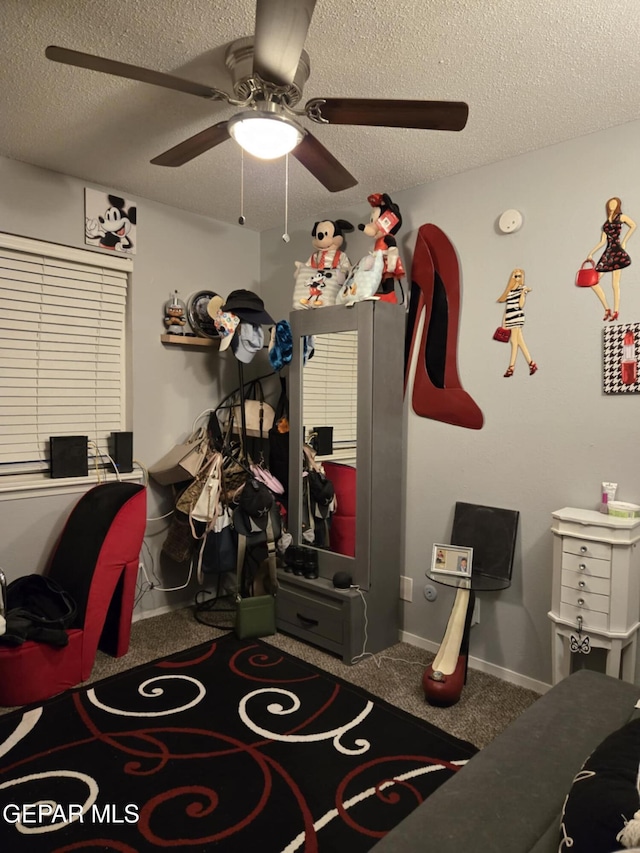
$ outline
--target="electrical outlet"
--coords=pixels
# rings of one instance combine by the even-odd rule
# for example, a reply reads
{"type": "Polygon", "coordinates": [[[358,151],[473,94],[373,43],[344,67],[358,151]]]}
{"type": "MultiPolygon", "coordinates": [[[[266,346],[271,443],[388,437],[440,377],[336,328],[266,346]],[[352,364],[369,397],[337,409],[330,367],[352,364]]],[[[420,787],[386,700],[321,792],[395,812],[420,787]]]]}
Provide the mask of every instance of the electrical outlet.
{"type": "Polygon", "coordinates": [[[406,576],[400,576],[400,598],[405,601],[412,602],[413,598],[413,579],[406,576]]]}
{"type": "Polygon", "coordinates": [[[474,605],[474,609],[472,615],[471,623],[470,628],[480,623],[480,600],[476,597],[474,605]]]}

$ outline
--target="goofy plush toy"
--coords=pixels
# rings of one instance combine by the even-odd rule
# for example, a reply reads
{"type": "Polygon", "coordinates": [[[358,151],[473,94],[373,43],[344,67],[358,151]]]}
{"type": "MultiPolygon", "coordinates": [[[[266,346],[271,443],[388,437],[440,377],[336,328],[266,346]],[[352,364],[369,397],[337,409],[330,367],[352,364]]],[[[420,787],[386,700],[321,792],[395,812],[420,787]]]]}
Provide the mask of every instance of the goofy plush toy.
{"type": "Polygon", "coordinates": [[[359,230],[363,231],[366,235],[375,239],[374,252],[381,251],[384,259],[382,278],[377,294],[381,300],[396,303],[395,282],[405,276],[405,270],[399,255],[395,235],[403,224],[399,206],[393,202],[387,193],[375,193],[368,196],[368,201],[372,208],[369,224],[358,224],[359,230]]]}

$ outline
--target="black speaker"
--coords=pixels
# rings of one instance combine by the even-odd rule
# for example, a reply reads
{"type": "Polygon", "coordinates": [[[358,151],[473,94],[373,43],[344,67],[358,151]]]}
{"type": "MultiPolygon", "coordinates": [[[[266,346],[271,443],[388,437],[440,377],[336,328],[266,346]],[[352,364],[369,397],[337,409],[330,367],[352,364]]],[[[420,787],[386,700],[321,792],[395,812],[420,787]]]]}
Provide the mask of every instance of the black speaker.
{"type": "Polygon", "coordinates": [[[88,476],[88,436],[51,436],[50,441],[50,478],[62,478],[88,476]]]}
{"type": "Polygon", "coordinates": [[[112,451],[111,455],[120,473],[128,473],[133,471],[133,432],[121,431],[119,432],[112,432],[112,451]]]}
{"type": "Polygon", "coordinates": [[[344,571],[337,571],[333,576],[333,587],[340,589],[349,589],[352,583],[352,578],[350,574],[344,571]]]}
{"type": "Polygon", "coordinates": [[[333,426],[322,426],[320,427],[314,427],[312,431],[316,433],[316,437],[314,441],[314,446],[319,456],[330,456],[333,452],[333,426]]]}

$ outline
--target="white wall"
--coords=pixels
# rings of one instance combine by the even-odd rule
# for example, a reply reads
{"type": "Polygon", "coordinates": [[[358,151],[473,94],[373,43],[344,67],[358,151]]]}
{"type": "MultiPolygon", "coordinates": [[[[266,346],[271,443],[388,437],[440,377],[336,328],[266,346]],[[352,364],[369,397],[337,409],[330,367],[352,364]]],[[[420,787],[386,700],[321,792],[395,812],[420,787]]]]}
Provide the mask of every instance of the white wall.
{"type": "MultiPolygon", "coordinates": [[[[462,306],[458,353],[462,383],[484,412],[486,426],[478,432],[422,418],[408,410],[406,433],[406,540],[403,573],[414,579],[414,602],[404,605],[403,630],[426,640],[440,642],[453,598],[450,590],[440,587],[438,601],[429,604],[421,594],[433,542],[448,542],[456,500],[519,510],[521,515],[512,587],[504,593],[481,593],[480,624],[472,630],[471,655],[548,684],[551,678],[550,621],[552,536],[550,512],[565,506],[596,508],[603,479],[619,482],[618,498],[640,502],[640,463],[637,450],[639,395],[602,395],[602,309],[594,294],[574,287],[575,272],[599,238],[607,198],[616,194],[623,200],[623,210],[640,224],[640,185],[637,169],[640,122],[634,122],[393,195],[402,210],[401,250],[409,271],[418,227],[430,221],[445,231],[457,249],[462,269],[462,306]],[[526,308],[525,338],[540,371],[530,377],[521,355],[513,378],[504,378],[510,348],[491,339],[502,318],[502,306],[496,302],[515,266],[523,267],[530,292],[526,308]],[[505,236],[497,230],[497,217],[507,208],[518,208],[524,216],[523,229],[505,236]]],[[[292,243],[285,247],[278,228],[261,234],[262,294],[281,313],[290,308],[293,262],[309,257],[312,220],[291,228],[292,243]]],[[[640,322],[640,229],[627,245],[635,263],[622,274],[621,322],[640,322]]],[[[318,211],[318,219],[343,217],[355,224],[368,220],[370,209],[366,202],[358,210],[318,211]]],[[[360,233],[347,237],[346,248],[353,263],[372,246],[360,233]]],[[[362,187],[362,198],[386,187],[362,187]]]]}
{"type": "MultiPolygon", "coordinates": [[[[129,428],[134,432],[134,457],[146,466],[153,464],[178,440],[189,434],[194,418],[206,408],[213,407],[237,384],[236,361],[231,354],[219,354],[217,350],[166,346],[159,342],[163,327],[163,307],[171,292],[177,288],[185,302],[190,294],[206,288],[224,295],[239,287],[260,291],[259,234],[139,198],[127,196],[138,206],[137,248],[129,304],[132,330],[129,428]]],[[[84,248],[84,182],[0,157],[0,230],[14,234],[84,248]]],[[[3,502],[0,520],[0,565],[10,578],[41,569],[67,513],[78,496],[62,496],[3,502]]],[[[186,577],[184,567],[159,565],[159,550],[167,522],[148,523],[145,556],[148,567],[154,561],[164,586],[178,586],[186,577]]],[[[182,600],[191,601],[196,588],[193,584],[183,593],[147,593],[138,608],[138,615],[182,600]]],[[[150,483],[148,517],[155,517],[171,509],[171,491],[150,483]]]]}

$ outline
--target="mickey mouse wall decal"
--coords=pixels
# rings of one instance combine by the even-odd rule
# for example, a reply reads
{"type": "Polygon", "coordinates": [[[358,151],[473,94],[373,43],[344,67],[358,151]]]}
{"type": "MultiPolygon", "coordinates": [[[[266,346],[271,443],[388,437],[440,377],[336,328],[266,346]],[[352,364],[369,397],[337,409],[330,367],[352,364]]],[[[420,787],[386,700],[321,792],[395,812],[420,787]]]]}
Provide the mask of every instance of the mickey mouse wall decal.
{"type": "Polygon", "coordinates": [[[137,218],[137,208],[126,200],[116,195],[106,194],[86,188],[85,193],[85,243],[92,245],[97,245],[101,248],[131,254],[135,253],[134,235],[137,218]]]}

